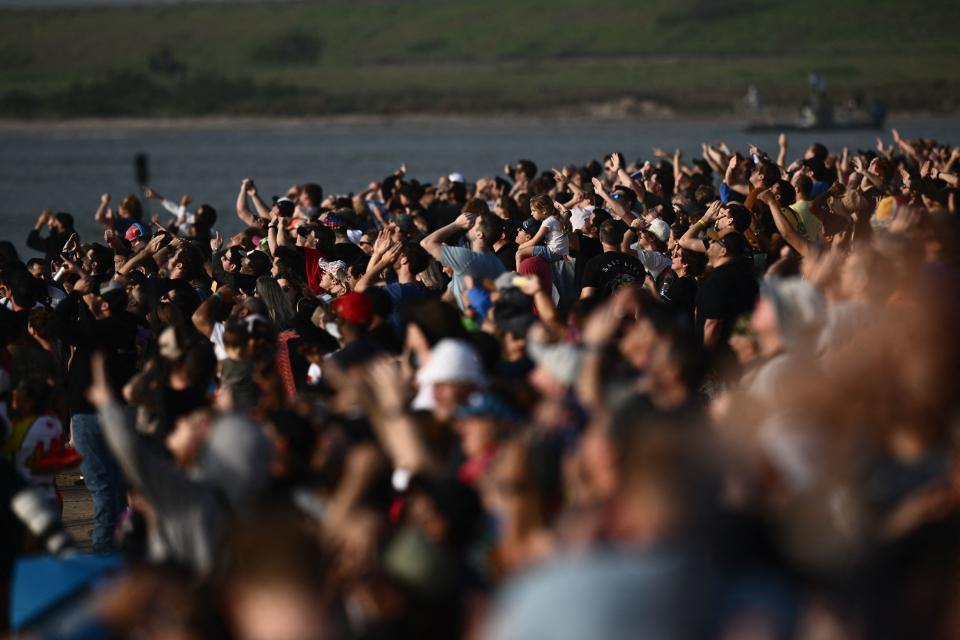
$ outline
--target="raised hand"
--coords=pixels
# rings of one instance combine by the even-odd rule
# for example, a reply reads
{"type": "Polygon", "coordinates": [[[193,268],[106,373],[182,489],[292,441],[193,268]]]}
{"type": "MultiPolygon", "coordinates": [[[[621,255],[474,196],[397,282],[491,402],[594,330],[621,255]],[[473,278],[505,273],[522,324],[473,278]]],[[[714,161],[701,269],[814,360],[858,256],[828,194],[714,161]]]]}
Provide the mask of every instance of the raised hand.
{"type": "Polygon", "coordinates": [[[221,249],[223,244],[223,240],[221,235],[219,231],[216,231],[214,237],[210,241],[210,247],[213,252],[217,252],[221,249]]]}
{"type": "Polygon", "coordinates": [[[455,224],[461,228],[467,230],[471,228],[476,220],[477,214],[470,213],[464,212],[459,215],[455,220],[455,224]]]}

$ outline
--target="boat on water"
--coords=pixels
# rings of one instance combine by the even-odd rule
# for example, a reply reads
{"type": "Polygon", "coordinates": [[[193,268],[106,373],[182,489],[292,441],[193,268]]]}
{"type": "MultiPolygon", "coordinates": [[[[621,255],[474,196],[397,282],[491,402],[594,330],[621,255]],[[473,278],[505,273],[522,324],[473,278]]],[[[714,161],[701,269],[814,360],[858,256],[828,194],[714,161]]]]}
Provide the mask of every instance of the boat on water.
{"type": "Polygon", "coordinates": [[[884,120],[866,119],[843,120],[826,123],[808,123],[800,120],[792,121],[752,121],[745,124],[743,130],[747,132],[789,132],[808,131],[813,132],[832,131],[869,130],[882,130],[884,126],[884,120]]]}
{"type": "Polygon", "coordinates": [[[750,118],[742,128],[748,132],[844,131],[851,130],[880,130],[884,128],[887,112],[885,105],[879,102],[875,102],[866,108],[861,97],[853,97],[836,112],[826,90],[826,81],[818,74],[814,73],[810,75],[811,94],[804,102],[796,116],[790,117],[782,113],[776,114],[762,109],[758,91],[752,84],[745,99],[750,118]]]}

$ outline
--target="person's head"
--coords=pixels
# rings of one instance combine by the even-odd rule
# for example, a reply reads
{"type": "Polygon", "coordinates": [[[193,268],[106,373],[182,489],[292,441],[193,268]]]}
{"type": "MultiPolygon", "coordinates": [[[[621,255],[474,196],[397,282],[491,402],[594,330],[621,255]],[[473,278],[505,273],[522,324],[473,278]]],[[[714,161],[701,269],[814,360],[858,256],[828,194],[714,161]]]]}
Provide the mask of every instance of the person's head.
{"type": "Polygon", "coordinates": [[[809,200],[810,198],[813,187],[813,180],[807,175],[798,172],[793,178],[792,183],[796,193],[797,200],[809,200]]]}
{"type": "Polygon", "coordinates": [[[671,266],[672,270],[679,275],[684,276],[688,276],[696,278],[704,273],[707,263],[707,258],[706,254],[696,251],[692,251],[678,246],[673,249],[671,266]]]}
{"type": "Polygon", "coordinates": [[[374,309],[370,298],[360,292],[349,292],[339,297],[330,304],[341,334],[346,339],[359,336],[367,331],[374,319],[374,309]]]}
{"type": "Polygon", "coordinates": [[[241,247],[237,246],[232,246],[224,251],[220,258],[221,266],[223,270],[229,273],[239,273],[244,263],[245,253],[241,247]]]}
{"type": "Polygon", "coordinates": [[[186,281],[190,281],[199,277],[203,270],[203,258],[199,251],[194,248],[190,245],[185,245],[174,254],[170,260],[169,273],[171,279],[181,279],[186,281]]]}
{"type": "Polygon", "coordinates": [[[781,206],[791,206],[796,200],[796,192],[790,181],[780,179],[771,187],[771,191],[776,196],[781,206]]]}
{"type": "Polygon", "coordinates": [[[822,143],[814,143],[807,148],[803,155],[804,160],[817,160],[822,163],[826,160],[829,152],[827,148],[822,143]]]}
{"type": "Polygon", "coordinates": [[[514,199],[508,195],[503,195],[496,198],[494,211],[499,218],[519,221],[522,216],[522,212],[514,199]]]}
{"type": "Polygon", "coordinates": [[[503,223],[501,219],[491,213],[477,215],[474,223],[469,232],[471,242],[488,250],[495,244],[502,234],[503,227],[503,223]]]}
{"type": "Polygon", "coordinates": [[[519,226],[514,240],[519,244],[521,244],[530,240],[536,235],[541,225],[541,221],[531,216],[523,221],[519,226]]]}
{"type": "Polygon", "coordinates": [[[331,262],[321,262],[320,267],[322,272],[319,287],[330,294],[337,295],[344,293],[348,290],[347,273],[347,265],[342,261],[333,261],[331,262]]]}
{"type": "Polygon", "coordinates": [[[608,219],[601,224],[599,228],[599,238],[601,243],[605,248],[610,247],[619,250],[627,229],[626,225],[622,221],[615,219],[608,219]]]}
{"type": "Polygon", "coordinates": [[[710,241],[707,251],[707,256],[708,264],[715,267],[728,263],[740,258],[744,255],[747,245],[746,240],[743,235],[735,231],[729,231],[718,239],[710,241]]]}
{"type": "Polygon", "coordinates": [[[480,198],[471,198],[467,200],[462,209],[463,213],[482,215],[490,213],[489,207],[486,202],[486,201],[480,198]]]}
{"type": "Polygon", "coordinates": [[[84,270],[93,275],[100,276],[110,274],[114,268],[114,255],[112,250],[98,243],[82,246],[82,258],[81,260],[84,270]]]}
{"type": "Polygon", "coordinates": [[[549,196],[543,195],[535,195],[530,200],[530,204],[531,216],[537,220],[542,222],[554,214],[556,210],[552,200],[549,196]]]}
{"type": "Polygon", "coordinates": [[[41,280],[50,280],[50,273],[49,266],[45,260],[38,258],[32,258],[27,263],[27,268],[32,276],[41,280]]]}
{"type": "Polygon", "coordinates": [[[91,309],[95,316],[102,318],[114,317],[124,311],[125,311],[128,303],[128,297],[125,288],[117,281],[112,280],[101,285],[99,295],[95,296],[91,309]]]}
{"type": "Polygon", "coordinates": [[[474,392],[468,397],[467,401],[459,406],[454,413],[454,426],[460,436],[461,450],[466,458],[483,458],[488,456],[497,446],[507,427],[515,421],[515,412],[499,395],[488,392],[474,392]]]}
{"type": "Polygon", "coordinates": [[[750,226],[752,222],[752,216],[749,210],[741,204],[731,201],[721,207],[719,216],[716,225],[717,231],[723,231],[727,229],[732,229],[740,233],[744,233],[750,226]]]}
{"type": "Polygon", "coordinates": [[[254,250],[245,255],[242,260],[241,269],[241,273],[258,277],[265,275],[271,270],[271,258],[265,253],[258,250],[254,250]]]}
{"type": "Polygon", "coordinates": [[[769,188],[776,184],[780,178],[779,168],[772,163],[766,161],[762,161],[755,166],[750,178],[750,182],[756,186],[765,188],[769,188]]]}
{"type": "Polygon", "coordinates": [[[31,310],[29,314],[27,327],[30,335],[37,339],[48,343],[53,341],[56,337],[56,325],[52,310],[45,307],[38,307],[31,310]]]}
{"type": "Polygon", "coordinates": [[[32,417],[45,413],[49,408],[52,395],[52,390],[44,379],[37,377],[30,377],[22,380],[14,387],[11,396],[11,407],[16,414],[21,417],[32,417]]]}
{"type": "Polygon", "coordinates": [[[245,359],[248,345],[249,335],[246,323],[240,322],[234,322],[229,324],[224,328],[223,337],[223,347],[229,359],[240,360],[245,359]]]}
{"type": "Polygon", "coordinates": [[[217,213],[214,207],[208,204],[202,204],[195,210],[194,228],[197,230],[203,230],[204,233],[197,235],[207,235],[217,221],[217,213]]]}
{"type": "Polygon", "coordinates": [[[431,257],[417,242],[406,242],[402,247],[393,268],[398,272],[403,269],[407,270],[410,276],[416,276],[425,270],[430,263],[431,257]]]}
{"type": "Polygon", "coordinates": [[[138,197],[134,194],[129,194],[121,201],[118,207],[118,215],[122,218],[137,220],[142,219],[142,205],[138,197]]]}
{"type": "Polygon", "coordinates": [[[523,183],[528,183],[536,177],[537,173],[537,165],[531,160],[522,159],[517,161],[515,168],[515,176],[517,181],[523,183]]]}
{"type": "Polygon", "coordinates": [[[456,408],[466,402],[471,393],[482,387],[486,380],[481,360],[472,346],[463,340],[445,338],[437,343],[430,352],[429,362],[418,370],[417,378],[420,386],[429,386],[432,392],[432,409],[435,417],[439,420],[449,420],[454,414],[456,408]]]}
{"type": "Polygon", "coordinates": [[[257,294],[267,307],[270,318],[280,330],[285,329],[295,316],[293,305],[276,280],[269,276],[260,276],[256,282],[256,290],[257,294]]]}
{"type": "Polygon", "coordinates": [[[871,160],[868,167],[869,171],[879,176],[884,182],[888,182],[893,177],[894,171],[894,165],[887,157],[877,156],[871,160]]]}
{"type": "Polygon", "coordinates": [[[53,230],[59,233],[70,233],[74,231],[74,220],[71,214],[64,212],[59,212],[54,215],[50,222],[50,225],[53,230]]]}
{"type": "Polygon", "coordinates": [[[606,156],[605,156],[603,164],[603,174],[611,181],[615,181],[617,176],[617,170],[615,169],[614,158],[616,155],[621,161],[621,165],[623,165],[623,154],[619,152],[615,152],[606,156]]]}
{"type": "Polygon", "coordinates": [[[306,183],[301,186],[299,193],[298,204],[301,210],[307,215],[317,210],[323,200],[323,189],[319,184],[313,183],[306,183]]]}
{"type": "Polygon", "coordinates": [[[636,207],[638,201],[636,193],[632,190],[622,185],[617,185],[610,194],[610,197],[620,203],[625,209],[629,211],[636,207]]]}

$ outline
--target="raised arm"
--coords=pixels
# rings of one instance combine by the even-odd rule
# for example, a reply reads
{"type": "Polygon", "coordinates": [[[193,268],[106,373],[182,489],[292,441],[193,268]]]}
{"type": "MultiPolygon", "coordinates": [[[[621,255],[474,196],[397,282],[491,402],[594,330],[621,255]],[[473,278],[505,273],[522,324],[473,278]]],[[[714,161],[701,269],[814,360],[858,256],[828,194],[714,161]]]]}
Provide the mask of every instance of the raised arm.
{"type": "Polygon", "coordinates": [[[35,224],[28,236],[25,244],[30,248],[40,252],[46,252],[49,239],[40,237],[40,232],[44,226],[48,225],[53,215],[49,210],[44,209],[39,215],[35,224]]]}
{"type": "Polygon", "coordinates": [[[786,158],[788,147],[788,140],[786,134],[781,132],[778,138],[778,145],[779,149],[778,153],[777,162],[778,166],[782,168],[786,166],[786,158]]]}
{"type": "Polygon", "coordinates": [[[359,279],[353,290],[361,292],[372,285],[389,266],[393,264],[399,256],[403,245],[399,243],[394,243],[385,250],[380,252],[374,251],[364,275],[359,279]]]}
{"type": "Polygon", "coordinates": [[[765,190],[757,194],[757,199],[768,206],[777,229],[786,242],[802,256],[807,256],[812,255],[816,252],[816,248],[798,233],[785,217],[776,196],[770,190],[765,190]]]}
{"type": "Polygon", "coordinates": [[[614,168],[617,172],[618,178],[621,184],[632,190],[636,195],[639,202],[643,202],[646,195],[646,190],[642,182],[635,181],[631,175],[627,172],[623,166],[623,159],[621,153],[614,153],[611,158],[614,168]]]}
{"type": "Polygon", "coordinates": [[[196,309],[191,318],[194,325],[200,333],[209,338],[211,336],[217,317],[224,305],[232,305],[234,295],[233,291],[227,284],[218,288],[216,292],[210,296],[196,309]]]}
{"type": "Polygon", "coordinates": [[[468,213],[461,213],[453,222],[435,231],[423,239],[420,244],[427,252],[437,260],[442,262],[442,249],[443,241],[455,235],[459,232],[465,231],[470,229],[477,215],[468,213]]]}
{"type": "Polygon", "coordinates": [[[736,168],[739,164],[740,158],[737,154],[733,154],[729,160],[725,172],[723,183],[721,186],[721,192],[723,191],[722,187],[726,186],[727,189],[745,195],[749,195],[749,186],[738,184],[734,182],[736,168]]]}
{"type": "Polygon", "coordinates": [[[248,192],[255,188],[251,179],[247,178],[242,181],[236,203],[236,211],[238,216],[243,223],[248,226],[257,226],[258,222],[258,218],[249,208],[247,204],[247,198],[248,192]]]}
{"type": "Polygon", "coordinates": [[[98,223],[112,228],[113,224],[113,218],[112,213],[109,208],[109,205],[111,198],[110,194],[105,193],[100,196],[100,203],[95,214],[95,221],[98,223]]]}
{"type": "Polygon", "coordinates": [[[698,220],[689,226],[688,228],[678,241],[678,245],[682,248],[701,253],[706,253],[707,247],[705,242],[699,238],[699,234],[707,228],[718,212],[720,207],[720,201],[714,201],[708,207],[704,215],[698,220]]]}
{"type": "Polygon", "coordinates": [[[593,178],[592,181],[595,191],[603,200],[608,210],[617,218],[628,224],[636,217],[631,213],[620,203],[609,194],[603,186],[602,182],[597,178],[593,178]]]}

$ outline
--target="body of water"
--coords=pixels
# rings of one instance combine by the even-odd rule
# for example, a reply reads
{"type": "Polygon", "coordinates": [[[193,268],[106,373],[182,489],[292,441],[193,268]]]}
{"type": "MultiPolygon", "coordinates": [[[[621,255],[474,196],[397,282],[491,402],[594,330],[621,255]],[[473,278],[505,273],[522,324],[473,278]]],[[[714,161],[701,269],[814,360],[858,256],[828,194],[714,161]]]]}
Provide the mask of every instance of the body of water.
{"type": "MultiPolygon", "coordinates": [[[[406,162],[411,177],[432,182],[440,175],[458,171],[469,180],[502,173],[504,163],[529,157],[542,169],[601,158],[612,150],[622,150],[628,159],[652,158],[651,147],[680,148],[687,159],[700,154],[700,143],[724,140],[734,149],[753,142],[774,156],[776,152],[776,133],[743,133],[735,122],[670,120],[595,124],[506,122],[373,125],[315,124],[219,124],[165,127],[117,125],[11,129],[0,132],[0,238],[12,240],[23,250],[26,237],[42,208],[73,213],[83,239],[92,240],[102,233],[92,218],[102,192],[112,193],[115,202],[136,189],[133,159],[138,152],[149,155],[150,185],[171,200],[190,192],[195,204],[208,203],[217,208],[221,232],[228,233],[241,227],[233,210],[241,179],[252,176],[264,197],[285,192],[291,184],[312,181],[322,184],[326,193],[346,193],[363,189],[371,180],[379,180],[406,162]]],[[[789,159],[798,156],[811,142],[820,141],[832,149],[874,149],[877,132],[791,133],[789,159]]],[[[960,143],[960,119],[913,119],[891,121],[905,137],[929,137],[955,144],[960,143]]],[[[24,250],[26,258],[36,253],[24,250]]]]}

